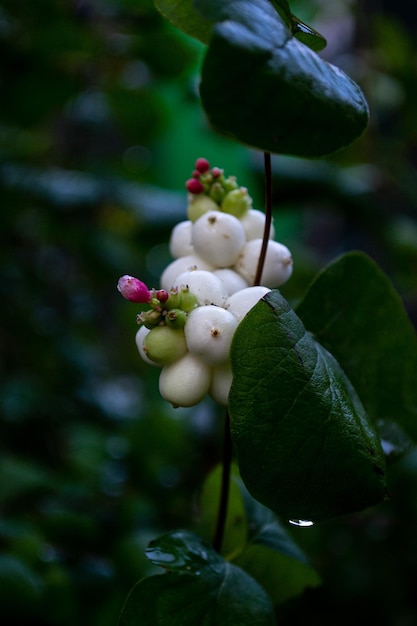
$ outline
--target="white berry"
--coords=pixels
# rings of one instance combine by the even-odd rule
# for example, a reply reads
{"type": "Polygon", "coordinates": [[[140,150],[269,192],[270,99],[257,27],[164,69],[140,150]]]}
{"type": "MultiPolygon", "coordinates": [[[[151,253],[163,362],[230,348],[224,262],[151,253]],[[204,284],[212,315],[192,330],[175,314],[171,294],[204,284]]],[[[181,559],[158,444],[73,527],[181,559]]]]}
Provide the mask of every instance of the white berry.
{"type": "Polygon", "coordinates": [[[218,306],[223,306],[228,296],[228,293],[225,284],[216,276],[212,272],[197,269],[185,272],[176,277],[172,286],[176,287],[180,290],[182,286],[188,286],[190,292],[196,296],[199,305],[205,305],[214,304],[218,306]]]}
{"type": "Polygon", "coordinates": [[[162,368],[159,379],[159,390],[163,398],[175,406],[190,407],[200,402],[208,392],[211,379],[211,374],[210,367],[190,353],[186,353],[181,359],[172,364],[162,368]]]}
{"type": "Polygon", "coordinates": [[[169,245],[170,253],[174,259],[193,254],[194,250],[191,240],[192,223],[189,219],[178,223],[173,229],[171,233],[169,245]]]}
{"type": "Polygon", "coordinates": [[[209,390],[209,394],[215,401],[226,407],[233,378],[232,372],[229,362],[212,368],[212,376],[209,390]]]}
{"type": "Polygon", "coordinates": [[[248,287],[248,283],[235,271],[229,268],[221,268],[213,271],[213,274],[222,280],[225,285],[229,295],[231,295],[237,291],[248,287]]]}
{"type": "MultiPolygon", "coordinates": [[[[250,209],[240,220],[245,232],[246,238],[248,241],[253,239],[262,238],[264,230],[265,224],[265,214],[258,210],[254,209],[250,209]]],[[[269,238],[274,240],[275,234],[275,229],[272,223],[271,225],[269,238]]]]}
{"type": "Polygon", "coordinates": [[[192,242],[196,253],[208,262],[217,267],[227,267],[233,265],[236,261],[241,250],[245,244],[246,238],[243,227],[239,219],[232,215],[218,211],[209,211],[203,215],[193,224],[192,233],[192,242]]]}
{"type": "Polygon", "coordinates": [[[218,306],[209,305],[207,306],[201,306],[193,310],[189,315],[184,329],[186,342],[189,352],[193,354],[209,365],[216,365],[226,362],[229,358],[231,342],[237,325],[235,317],[229,312],[218,306]]]}
{"type": "MultiPolygon", "coordinates": [[[[288,280],[292,273],[293,265],[292,257],[288,248],[284,245],[275,241],[269,240],[264,266],[261,278],[261,284],[271,288],[278,287],[288,280]]],[[[249,283],[253,283],[263,240],[259,238],[247,242],[240,254],[234,269],[249,283]]]]}
{"type": "Polygon", "coordinates": [[[145,338],[149,334],[150,330],[144,326],[141,326],[137,332],[135,338],[136,344],[140,355],[143,360],[147,363],[151,365],[155,366],[158,365],[147,356],[146,349],[144,345],[145,338]]]}
{"type": "Polygon", "coordinates": [[[228,298],[225,305],[225,309],[235,317],[238,323],[242,320],[249,311],[264,295],[270,291],[267,287],[261,286],[252,286],[237,292],[228,298]]]}
{"type": "Polygon", "coordinates": [[[166,267],[161,276],[160,284],[162,288],[169,292],[177,277],[181,274],[193,268],[197,268],[201,270],[211,270],[215,268],[212,265],[204,260],[196,254],[192,254],[176,259],[166,267]]]}

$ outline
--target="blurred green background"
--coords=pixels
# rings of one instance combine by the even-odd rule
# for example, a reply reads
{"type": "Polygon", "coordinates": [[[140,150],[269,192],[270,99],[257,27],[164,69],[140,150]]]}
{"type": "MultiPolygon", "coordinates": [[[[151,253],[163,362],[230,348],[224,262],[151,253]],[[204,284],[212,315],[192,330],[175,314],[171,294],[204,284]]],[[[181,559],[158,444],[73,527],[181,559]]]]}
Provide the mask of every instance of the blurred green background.
{"type": "MultiPolygon", "coordinates": [[[[248,187],[259,209],[263,205],[262,155],[214,134],[208,127],[198,99],[198,78],[204,47],[175,30],[157,13],[151,0],[3,0],[0,4],[0,54],[1,360],[0,399],[0,621],[6,625],[73,626],[113,626],[133,582],[152,571],[142,551],[149,540],[166,531],[192,525],[199,486],[221,455],[221,415],[210,401],[190,410],[173,410],[158,398],[157,371],[139,360],[134,342],[136,309],[116,292],[116,281],[124,273],[132,274],[157,287],[160,272],[170,260],[167,243],[171,226],[185,217],[186,199],[184,184],[197,157],[204,156],[248,187]]],[[[364,89],[372,109],[369,131],[349,149],[320,162],[274,156],[274,208],[277,238],[293,250],[296,272],[282,293],[296,303],[316,271],[345,250],[360,249],[371,255],[389,275],[402,297],[413,323],[417,323],[417,173],[416,7],[413,1],[299,0],[291,4],[293,11],[329,39],[322,56],[346,70],[364,89]]],[[[278,608],[279,624],[308,620],[311,625],[374,623],[396,626],[417,626],[417,455],[412,451],[392,466],[391,500],[372,511],[308,529],[290,529],[321,573],[324,585],[278,608]]]]}

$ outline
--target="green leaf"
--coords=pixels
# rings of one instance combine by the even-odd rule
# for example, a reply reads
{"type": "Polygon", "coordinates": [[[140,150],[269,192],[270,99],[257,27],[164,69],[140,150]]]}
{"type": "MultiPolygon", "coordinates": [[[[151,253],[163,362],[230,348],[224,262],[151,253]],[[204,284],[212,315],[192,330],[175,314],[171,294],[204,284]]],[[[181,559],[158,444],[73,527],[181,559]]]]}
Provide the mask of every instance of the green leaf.
{"type": "Polygon", "coordinates": [[[319,33],[311,27],[302,22],[294,16],[292,16],[292,31],[295,37],[301,42],[306,45],[313,50],[317,52],[323,49],[327,44],[326,39],[319,33]]]}
{"type": "Polygon", "coordinates": [[[251,529],[247,548],[233,561],[259,582],[265,589],[274,604],[278,604],[298,595],[308,587],[314,587],[320,584],[320,578],[315,570],[308,561],[305,555],[278,521],[273,512],[255,500],[246,492],[245,502],[251,529]]]}
{"type": "Polygon", "coordinates": [[[195,0],[195,6],[206,17],[221,21],[215,26],[203,67],[200,90],[204,108],[211,123],[217,130],[246,144],[273,153],[283,153],[306,157],[320,157],[333,152],[349,144],[362,134],[368,123],[368,105],[358,85],[339,69],[323,60],[313,51],[297,39],[269,0],[232,0],[226,3],[212,0],[195,0]]]}
{"type": "MultiPolygon", "coordinates": [[[[277,604],[301,593],[306,587],[319,585],[320,578],[302,551],[284,529],[271,511],[252,498],[243,485],[235,467],[231,475],[226,527],[221,552],[232,562],[240,567],[256,580],[267,591],[272,603],[277,604]]],[[[210,539],[214,536],[221,483],[221,467],[219,466],[210,474],[205,483],[200,500],[200,520],[197,527],[200,534],[210,539]]]]}
{"type": "MultiPolygon", "coordinates": [[[[153,576],[140,581],[133,589],[128,597],[120,618],[119,626],[217,626],[228,626],[235,623],[243,626],[273,626],[275,623],[272,605],[266,593],[258,583],[239,568],[225,561],[195,535],[187,532],[180,531],[171,533],[152,543],[152,562],[160,564],[159,556],[154,557],[157,550],[165,554],[172,554],[174,569],[170,574],[153,576]]],[[[162,561],[167,566],[167,560],[165,556],[162,561]]]]}
{"type": "Polygon", "coordinates": [[[361,510],[381,501],[385,496],[384,459],[379,440],[368,420],[363,405],[345,374],[333,356],[306,331],[301,321],[278,291],[271,291],[246,316],[236,330],[231,351],[233,382],[229,398],[232,434],[242,478],[253,497],[287,519],[319,521],[361,510]]]}
{"type": "MultiPolygon", "coordinates": [[[[232,473],[229,486],[229,496],[228,500],[226,525],[221,550],[224,557],[229,560],[243,549],[247,541],[248,529],[248,525],[244,502],[242,496],[240,486],[240,479],[236,476],[237,470],[232,473]]],[[[209,474],[204,483],[199,500],[199,511],[198,534],[208,540],[212,540],[214,536],[217,520],[221,487],[222,466],[219,465],[209,474]]]]}
{"type": "Polygon", "coordinates": [[[193,0],[155,0],[155,5],[158,11],[176,27],[191,36],[199,40],[204,43],[208,44],[211,34],[213,25],[211,21],[204,18],[193,8],[193,0]]]}
{"type": "Polygon", "coordinates": [[[385,423],[384,431],[388,429],[387,423],[395,422],[417,442],[417,341],[416,334],[405,312],[401,299],[388,278],[369,257],[362,253],[352,252],[341,257],[321,272],[310,287],[303,300],[297,308],[297,313],[307,327],[325,347],[330,350],[341,365],[360,396],[367,412],[374,421],[385,423]]]}

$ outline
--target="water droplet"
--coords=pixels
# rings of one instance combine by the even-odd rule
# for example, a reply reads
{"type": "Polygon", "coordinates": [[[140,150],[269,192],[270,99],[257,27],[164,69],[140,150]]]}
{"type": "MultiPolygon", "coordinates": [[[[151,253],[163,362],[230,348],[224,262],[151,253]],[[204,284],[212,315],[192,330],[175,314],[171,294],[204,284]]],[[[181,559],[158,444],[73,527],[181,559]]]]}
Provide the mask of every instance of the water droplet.
{"type": "Polygon", "coordinates": [[[309,527],[313,526],[313,522],[309,520],[294,519],[290,519],[289,522],[292,525],[300,527],[309,527]]]}

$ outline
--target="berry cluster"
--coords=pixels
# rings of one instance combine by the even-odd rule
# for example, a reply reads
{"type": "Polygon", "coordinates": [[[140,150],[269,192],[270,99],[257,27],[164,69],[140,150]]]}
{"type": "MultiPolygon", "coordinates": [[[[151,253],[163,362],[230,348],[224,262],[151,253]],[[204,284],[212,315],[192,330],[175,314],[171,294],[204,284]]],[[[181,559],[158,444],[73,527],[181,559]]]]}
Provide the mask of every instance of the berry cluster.
{"type": "Polygon", "coordinates": [[[161,367],[159,386],[161,395],[175,406],[194,406],[208,393],[221,404],[226,404],[232,380],[229,358],[231,342],[238,323],[265,293],[285,282],[292,274],[292,257],[287,247],[273,240],[275,230],[272,226],[260,286],[252,286],[261,249],[265,218],[263,213],[252,208],[252,201],[246,188],[239,187],[234,177],[225,178],[223,171],[216,167],[211,168],[207,160],[200,158],[196,162],[192,178],[187,181],[188,199],[187,215],[189,219],[176,225],[171,233],[170,251],[174,259],[161,275],[161,290],[150,290],[139,280],[130,276],[124,276],[119,280],[118,289],[130,301],[149,304],[150,309],[138,315],[137,321],[141,326],[135,338],[140,355],[147,362],[161,367]]]}

